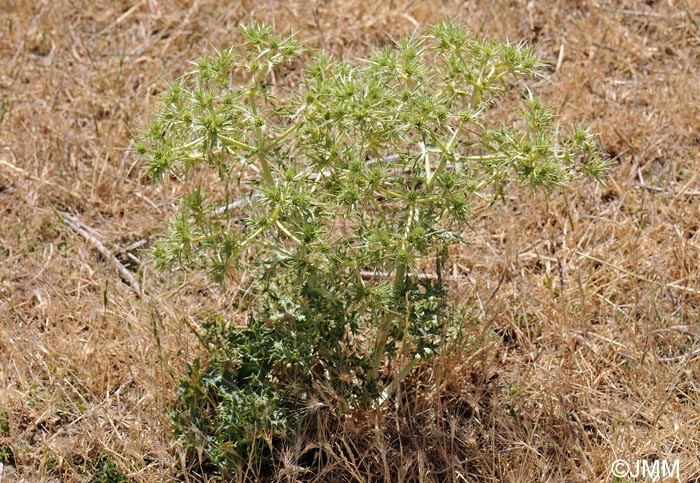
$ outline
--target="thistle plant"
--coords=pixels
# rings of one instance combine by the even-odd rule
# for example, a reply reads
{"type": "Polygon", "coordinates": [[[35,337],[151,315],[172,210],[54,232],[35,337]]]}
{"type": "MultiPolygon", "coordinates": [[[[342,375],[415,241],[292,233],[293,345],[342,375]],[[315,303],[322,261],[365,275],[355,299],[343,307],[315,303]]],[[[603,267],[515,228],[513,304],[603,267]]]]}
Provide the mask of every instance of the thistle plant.
{"type": "Polygon", "coordinates": [[[350,64],[306,48],[292,36],[277,36],[269,26],[256,24],[242,29],[243,43],[204,58],[163,94],[160,111],[145,128],[137,145],[153,181],[169,175],[182,181],[187,189],[180,210],[156,246],[153,255],[161,267],[205,269],[221,283],[244,272],[251,275],[251,290],[256,296],[244,328],[231,328],[221,319],[206,324],[211,356],[206,369],[196,360],[181,387],[176,417],[181,434],[193,448],[201,443],[209,459],[228,471],[273,455],[277,442],[288,440],[299,419],[298,402],[316,399],[343,412],[356,405],[381,403],[417,361],[438,351],[450,313],[449,292],[443,270],[451,246],[462,244],[471,213],[503,197],[504,191],[512,182],[549,193],[579,178],[600,179],[608,166],[584,126],[560,127],[546,106],[522,87],[522,81],[537,75],[542,65],[527,45],[476,39],[456,24],[442,23],[428,32],[397,41],[360,62],[350,64]],[[387,378],[382,368],[397,363],[399,377],[387,378]],[[299,77],[298,85],[287,89],[285,77],[299,77]],[[509,114],[494,121],[495,109],[509,114]],[[511,102],[519,88],[525,93],[511,102]]]}

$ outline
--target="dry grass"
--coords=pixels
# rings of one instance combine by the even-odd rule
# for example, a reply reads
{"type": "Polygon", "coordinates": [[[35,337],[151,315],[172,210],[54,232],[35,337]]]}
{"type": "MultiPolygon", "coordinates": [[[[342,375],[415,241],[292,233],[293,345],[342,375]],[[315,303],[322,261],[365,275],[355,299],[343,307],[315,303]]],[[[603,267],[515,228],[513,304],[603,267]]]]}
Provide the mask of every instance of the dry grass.
{"type": "MultiPolygon", "coordinates": [[[[552,67],[535,88],[566,120],[583,119],[601,133],[601,143],[615,162],[607,186],[584,185],[560,198],[528,200],[524,192],[513,192],[509,203],[477,221],[472,247],[455,254],[455,271],[469,276],[455,291],[473,306],[480,322],[469,328],[474,343],[419,369],[408,381],[396,406],[349,420],[333,440],[318,446],[325,460],[320,476],[327,481],[609,481],[612,460],[679,459],[681,482],[700,481],[700,266],[700,82],[700,3],[695,0],[620,1],[594,0],[539,2],[497,0],[472,2],[414,0],[374,1],[244,1],[228,7],[214,1],[42,2],[0,0],[0,460],[5,462],[0,481],[89,481],[103,457],[136,482],[186,479],[169,431],[168,409],[177,375],[199,349],[185,325],[203,311],[226,311],[226,296],[200,279],[161,279],[148,266],[145,252],[139,281],[151,296],[139,298],[89,242],[60,220],[58,210],[73,214],[114,251],[156,234],[172,211],[177,187],[145,183],[127,152],[131,131],[146,118],[164,79],[173,79],[210,46],[225,46],[233,40],[236,26],[257,17],[296,31],[311,43],[352,59],[377,44],[443,18],[456,18],[492,37],[531,40],[552,67]]],[[[282,481],[304,477],[290,463],[282,481]]]]}

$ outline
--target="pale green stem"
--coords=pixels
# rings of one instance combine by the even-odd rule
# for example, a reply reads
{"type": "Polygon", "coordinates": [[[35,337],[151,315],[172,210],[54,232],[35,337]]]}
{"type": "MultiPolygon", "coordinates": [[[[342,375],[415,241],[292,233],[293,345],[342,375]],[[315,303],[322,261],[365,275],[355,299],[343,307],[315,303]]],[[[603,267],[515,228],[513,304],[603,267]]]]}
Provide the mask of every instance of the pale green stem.
{"type": "Polygon", "coordinates": [[[265,150],[258,150],[258,158],[260,162],[260,165],[262,169],[262,174],[266,184],[269,187],[273,187],[275,183],[270,167],[265,155],[265,150]]]}
{"type": "MultiPolygon", "coordinates": [[[[396,312],[388,312],[384,314],[383,320],[379,328],[372,365],[369,376],[371,380],[376,380],[380,364],[383,358],[390,330],[393,323],[397,317],[396,312]]],[[[396,267],[392,288],[393,294],[395,300],[403,296],[405,278],[408,265],[405,261],[400,261],[396,267]]],[[[406,250],[406,239],[411,229],[414,219],[416,218],[415,207],[412,207],[409,211],[406,229],[404,235],[401,248],[406,250]]]]}
{"type": "Polygon", "coordinates": [[[221,134],[217,134],[218,138],[235,147],[239,149],[251,151],[255,151],[255,148],[242,142],[232,138],[226,136],[221,134]]]}
{"type": "MultiPolygon", "coordinates": [[[[256,153],[260,162],[261,172],[266,185],[269,187],[273,187],[275,183],[270,166],[266,158],[267,147],[265,146],[262,137],[262,130],[260,126],[256,126],[255,131],[257,144],[257,148],[253,149],[256,153]]],[[[252,85],[248,94],[251,111],[254,118],[257,117],[257,107],[256,94],[259,89],[261,78],[264,74],[260,69],[253,76],[253,80],[252,85]]]]}
{"type": "MultiPolygon", "coordinates": [[[[272,188],[274,185],[274,179],[268,162],[265,156],[266,147],[262,149],[254,147],[232,138],[219,134],[218,133],[218,138],[239,149],[251,151],[258,155],[258,157],[262,171],[262,175],[267,186],[272,188]]],[[[258,142],[259,147],[262,142],[259,137],[258,142]]]]}
{"type": "MultiPolygon", "coordinates": [[[[439,140],[437,142],[439,147],[442,152],[439,163],[435,170],[431,175],[426,168],[426,184],[428,189],[432,188],[435,178],[444,171],[446,163],[446,155],[452,152],[464,124],[464,122],[460,121],[455,130],[447,145],[443,145],[439,140]]],[[[428,152],[425,153],[426,159],[426,166],[429,162],[428,157],[428,152]]]]}
{"type": "Polygon", "coordinates": [[[183,151],[191,148],[202,142],[205,138],[203,136],[183,145],[177,147],[172,150],[174,151],[183,151]]]}
{"type": "Polygon", "coordinates": [[[275,224],[284,234],[285,234],[296,243],[300,245],[301,245],[301,241],[290,232],[282,223],[277,220],[276,219],[275,224]]]}
{"type": "Polygon", "coordinates": [[[262,138],[262,132],[260,128],[257,128],[258,145],[259,147],[256,153],[258,157],[262,171],[262,174],[266,184],[270,187],[274,186],[274,180],[270,166],[266,156],[267,152],[275,147],[293,132],[297,127],[297,125],[292,125],[269,144],[267,146],[262,138]]]}
{"type": "Polygon", "coordinates": [[[396,388],[402,381],[413,369],[421,358],[416,354],[402,369],[394,380],[390,382],[382,392],[379,398],[379,404],[382,404],[392,395],[396,388]]]}
{"type": "Polygon", "coordinates": [[[267,150],[272,149],[279,145],[281,141],[282,141],[286,138],[297,129],[298,126],[296,124],[292,124],[291,126],[277,137],[267,146],[267,150]]]}

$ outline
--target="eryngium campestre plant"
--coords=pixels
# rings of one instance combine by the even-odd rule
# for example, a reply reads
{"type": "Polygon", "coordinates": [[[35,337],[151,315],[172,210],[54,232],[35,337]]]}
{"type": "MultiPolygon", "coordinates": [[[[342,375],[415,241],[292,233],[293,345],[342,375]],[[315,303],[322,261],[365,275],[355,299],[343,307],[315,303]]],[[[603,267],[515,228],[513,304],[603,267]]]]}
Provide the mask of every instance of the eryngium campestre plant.
{"type": "Polygon", "coordinates": [[[401,380],[419,359],[438,350],[448,316],[448,295],[442,270],[450,246],[460,244],[472,209],[487,206],[502,196],[510,182],[549,192],[582,177],[600,179],[607,167],[586,127],[560,128],[549,110],[523,86],[522,81],[537,74],[542,65],[528,46],[473,38],[456,24],[442,23],[425,34],[405,38],[359,62],[350,64],[304,48],[294,37],[277,36],[269,26],[254,24],[242,30],[243,43],[199,60],[194,69],[166,89],[159,112],[145,128],[137,145],[153,181],[169,175],[183,181],[188,191],[176,216],[153,252],[160,267],[194,267],[207,269],[215,280],[222,282],[243,272],[251,275],[250,293],[256,294],[245,328],[231,328],[220,318],[206,323],[205,339],[211,354],[205,368],[196,360],[181,387],[175,417],[179,433],[188,447],[200,449],[220,470],[231,471],[268,462],[278,444],[290,439],[306,413],[298,406],[311,399],[342,412],[357,404],[379,403],[391,395],[393,381],[401,380]],[[387,360],[398,364],[398,377],[382,378],[387,360]],[[288,89],[288,74],[301,75],[298,86],[288,89]]]}

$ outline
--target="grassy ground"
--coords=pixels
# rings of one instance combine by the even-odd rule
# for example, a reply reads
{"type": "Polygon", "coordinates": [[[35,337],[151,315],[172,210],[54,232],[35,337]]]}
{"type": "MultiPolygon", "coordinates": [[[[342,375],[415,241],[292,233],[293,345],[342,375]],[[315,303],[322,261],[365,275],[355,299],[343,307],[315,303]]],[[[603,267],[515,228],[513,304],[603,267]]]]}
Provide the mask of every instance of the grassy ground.
{"type": "MultiPolygon", "coordinates": [[[[679,460],[681,482],[700,481],[700,268],[700,82],[700,2],[693,0],[622,1],[590,0],[540,2],[494,0],[473,2],[405,0],[367,2],[331,0],[238,2],[192,1],[39,2],[0,0],[0,401],[0,481],[121,481],[202,480],[177,452],[169,430],[168,408],[179,373],[199,349],[188,328],[202,311],[224,311],[226,294],[199,278],[162,278],[150,267],[147,253],[136,249],[138,281],[151,295],[139,298],[90,239],[99,241],[126,264],[124,249],[144,238],[148,244],[174,210],[175,185],[149,186],[128,150],[131,132],[151,113],[155,95],[211,46],[224,47],[235,38],[235,27],[252,19],[272,21],[280,32],[291,28],[311,44],[352,59],[376,45],[444,18],[455,18],[491,37],[530,40],[550,66],[535,88],[565,121],[583,120],[594,127],[615,168],[605,186],[583,185],[549,202],[516,191],[488,217],[477,218],[471,246],[455,254],[454,272],[468,277],[453,288],[459,300],[469,302],[480,322],[471,327],[474,345],[429,363],[409,378],[399,405],[350,420],[326,450],[327,481],[550,481],[614,481],[609,471],[614,461],[679,460]],[[67,212],[89,229],[87,238],[60,217],[67,212]]],[[[290,465],[285,482],[300,477],[290,465]]]]}

